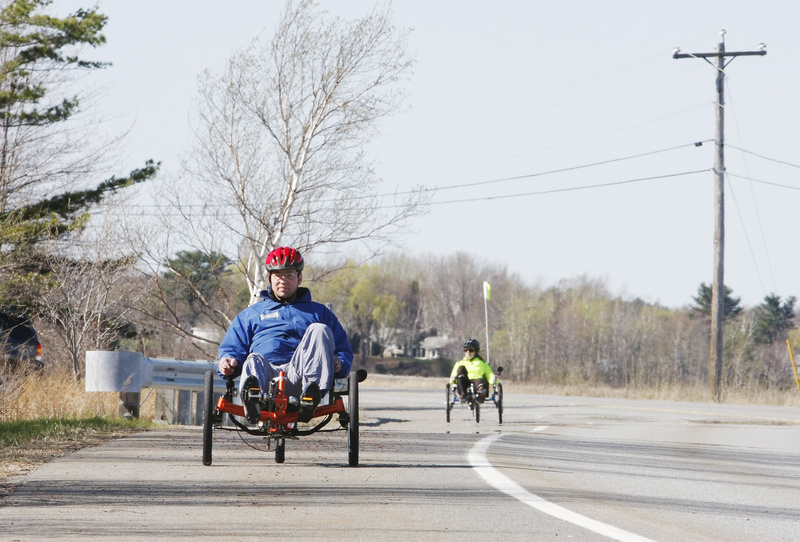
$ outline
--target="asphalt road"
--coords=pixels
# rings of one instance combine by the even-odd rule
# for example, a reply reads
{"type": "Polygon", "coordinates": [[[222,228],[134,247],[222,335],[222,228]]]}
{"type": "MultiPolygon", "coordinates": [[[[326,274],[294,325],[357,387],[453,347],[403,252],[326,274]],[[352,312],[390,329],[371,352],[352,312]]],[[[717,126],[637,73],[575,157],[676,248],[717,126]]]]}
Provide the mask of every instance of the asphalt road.
{"type": "Polygon", "coordinates": [[[353,540],[572,540],[751,541],[800,540],[800,409],[507,394],[503,426],[499,425],[493,405],[483,407],[480,425],[474,422],[467,407],[458,406],[449,424],[445,422],[444,391],[361,387],[361,466],[347,467],[346,433],[319,434],[286,443],[286,462],[278,465],[259,439],[215,432],[214,463],[202,466],[200,428],[171,428],[141,433],[67,456],[14,481],[16,488],[0,505],[0,540],[85,539],[154,540],[186,538],[223,540],[290,539],[353,540]]]}

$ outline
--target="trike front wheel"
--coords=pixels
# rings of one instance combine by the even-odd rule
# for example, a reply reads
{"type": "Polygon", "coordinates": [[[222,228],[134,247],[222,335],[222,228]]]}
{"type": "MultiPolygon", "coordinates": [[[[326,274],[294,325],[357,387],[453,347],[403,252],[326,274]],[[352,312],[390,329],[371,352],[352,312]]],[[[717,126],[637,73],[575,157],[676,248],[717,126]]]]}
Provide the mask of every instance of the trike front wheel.
{"type": "Polygon", "coordinates": [[[214,387],[213,385],[214,371],[209,371],[205,373],[204,390],[204,407],[203,430],[203,452],[202,461],[205,466],[211,465],[212,461],[213,425],[215,415],[214,398],[214,387]]]}
{"type": "Polygon", "coordinates": [[[357,372],[353,371],[349,374],[348,393],[349,418],[348,427],[348,458],[349,466],[353,467],[358,466],[359,460],[359,412],[358,389],[359,382],[357,372]]]}

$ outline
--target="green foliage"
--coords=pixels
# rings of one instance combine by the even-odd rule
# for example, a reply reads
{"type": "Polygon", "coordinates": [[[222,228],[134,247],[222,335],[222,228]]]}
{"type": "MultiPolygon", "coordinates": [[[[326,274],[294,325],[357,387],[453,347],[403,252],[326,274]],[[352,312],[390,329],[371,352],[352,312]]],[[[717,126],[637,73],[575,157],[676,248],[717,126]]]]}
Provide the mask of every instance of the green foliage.
{"type": "Polygon", "coordinates": [[[83,435],[94,432],[111,432],[118,429],[135,427],[144,428],[151,426],[151,422],[140,420],[127,420],[121,418],[93,416],[85,418],[42,418],[30,420],[17,420],[5,422],[0,422],[0,448],[15,446],[23,446],[29,443],[41,440],[77,438],[83,435]]]}
{"type": "Polygon", "coordinates": [[[151,179],[159,167],[152,161],[122,177],[113,176],[100,183],[93,175],[104,148],[100,142],[97,150],[87,149],[70,137],[76,135],[68,123],[81,108],[78,96],[66,96],[70,74],[105,67],[107,63],[85,60],[76,53],[84,46],[96,47],[106,42],[102,30],[108,19],[94,8],[87,10],[81,9],[61,18],[46,14],[50,0],[10,0],[2,3],[0,13],[0,165],[0,300],[29,305],[46,285],[50,270],[48,254],[54,247],[54,241],[69,245],[71,234],[82,231],[88,222],[91,210],[120,189],[151,179]]]}
{"type": "Polygon", "coordinates": [[[230,267],[233,261],[216,251],[209,254],[196,250],[194,251],[179,251],[174,258],[168,259],[166,263],[169,270],[163,273],[162,287],[165,299],[170,300],[177,304],[185,304],[189,323],[194,324],[197,318],[202,312],[202,306],[210,303],[215,295],[222,289],[222,278],[234,274],[230,267]]]}
{"type": "MultiPolygon", "coordinates": [[[[691,307],[694,313],[705,318],[711,318],[712,296],[712,286],[702,282],[698,289],[697,296],[693,297],[695,305],[691,307]]],[[[739,304],[741,298],[732,298],[732,289],[727,286],[723,286],[724,294],[723,306],[724,320],[736,317],[742,310],[739,304]]]]}
{"type": "Polygon", "coordinates": [[[352,287],[350,295],[346,302],[345,309],[351,312],[356,318],[375,325],[393,325],[400,316],[401,304],[394,295],[382,292],[381,287],[383,283],[382,277],[378,269],[368,266],[363,266],[356,271],[357,277],[352,287]]]}
{"type": "Polygon", "coordinates": [[[794,306],[796,302],[796,297],[790,296],[781,304],[781,297],[773,293],[764,297],[764,301],[756,309],[755,338],[756,344],[771,344],[778,340],[785,340],[787,333],[793,326],[794,316],[794,306]]]}
{"type": "Polygon", "coordinates": [[[184,295],[188,298],[209,297],[219,289],[219,277],[232,274],[229,266],[234,262],[222,254],[212,251],[209,255],[195,249],[195,251],[179,251],[174,258],[167,259],[167,265],[170,270],[163,274],[168,283],[172,283],[167,289],[180,290],[192,289],[184,295]]]}
{"type": "Polygon", "coordinates": [[[348,267],[342,270],[326,285],[320,285],[318,295],[314,292],[316,299],[335,304],[335,311],[340,320],[349,327],[351,338],[358,337],[361,344],[352,344],[364,358],[375,349],[380,352],[393,341],[397,332],[397,328],[405,309],[405,303],[399,299],[395,292],[390,291],[391,279],[379,266],[363,265],[358,267],[348,267]]]}
{"type": "MultiPolygon", "coordinates": [[[[404,358],[366,361],[363,357],[381,352],[390,345],[400,345],[400,351],[409,354],[428,336],[437,336],[445,346],[436,346],[445,362],[451,365],[466,337],[479,337],[484,348],[484,303],[481,284],[485,279],[492,284],[492,299],[488,304],[491,366],[504,366],[504,379],[558,385],[609,386],[630,390],[639,388],[656,389],[685,386],[704,388],[708,380],[710,343],[707,318],[697,318],[710,297],[710,287],[704,285],[698,292],[696,307],[673,309],[612,294],[602,280],[579,276],[546,288],[527,285],[517,276],[477,266],[478,257],[462,254],[456,260],[404,255],[399,257],[391,255],[370,264],[350,265],[336,270],[307,267],[303,285],[311,289],[314,300],[332,305],[362,363],[380,363],[382,367],[401,370],[404,358]],[[310,281],[311,275],[326,279],[310,281]]],[[[727,310],[729,318],[725,328],[724,382],[727,387],[780,389],[786,385],[786,345],[758,344],[756,328],[774,320],[764,315],[779,314],[778,327],[787,334],[792,330],[794,298],[773,299],[763,307],[746,310],[727,288],[727,310]]],[[[192,258],[184,258],[187,269],[199,264],[192,258]]]]}
{"type": "Polygon", "coordinates": [[[42,126],[61,122],[72,116],[79,104],[78,97],[64,98],[53,104],[42,104],[48,90],[33,74],[38,70],[47,67],[62,69],[69,67],[84,68],[101,68],[105,63],[86,61],[66,52],[70,47],[83,44],[97,46],[105,43],[105,38],[101,32],[108,18],[92,10],[79,10],[70,16],[60,19],[36,12],[52,3],[47,0],[14,0],[0,11],[0,50],[14,53],[7,56],[0,67],[0,119],[4,125],[42,126]]]}
{"type": "Polygon", "coordinates": [[[34,245],[40,242],[53,239],[84,228],[88,220],[91,206],[100,204],[104,199],[122,189],[148,180],[156,174],[159,166],[149,159],[145,167],[133,170],[128,176],[118,178],[114,176],[91,189],[64,193],[30,204],[9,212],[0,212],[0,225],[7,225],[0,228],[0,243],[7,247],[20,247],[26,245],[34,245]]]}
{"type": "Polygon", "coordinates": [[[106,63],[83,60],[71,52],[84,45],[95,47],[106,42],[101,32],[108,19],[96,10],[79,10],[61,19],[40,12],[52,3],[47,0],[12,0],[0,12],[0,50],[3,60],[0,66],[0,132],[4,137],[0,152],[0,241],[4,248],[35,243],[83,226],[88,218],[88,209],[119,189],[147,180],[155,174],[157,167],[152,161],[122,178],[113,177],[99,184],[95,188],[57,193],[37,201],[28,201],[30,188],[42,184],[64,185],[70,177],[69,171],[62,171],[59,176],[36,177],[36,171],[30,171],[20,156],[36,156],[36,161],[45,162],[58,158],[48,155],[43,134],[54,134],[47,128],[67,121],[79,110],[79,97],[63,97],[62,81],[51,75],[71,69],[92,69],[104,67],[106,63]],[[26,199],[14,196],[25,193],[26,199]]]}

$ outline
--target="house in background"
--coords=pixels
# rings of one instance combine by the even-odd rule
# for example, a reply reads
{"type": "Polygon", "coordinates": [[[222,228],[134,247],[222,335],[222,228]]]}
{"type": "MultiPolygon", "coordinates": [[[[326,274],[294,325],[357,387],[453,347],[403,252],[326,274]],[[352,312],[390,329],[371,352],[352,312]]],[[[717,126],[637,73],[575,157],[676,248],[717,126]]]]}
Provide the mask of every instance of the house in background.
{"type": "MultiPolygon", "coordinates": [[[[417,359],[423,359],[430,360],[438,358],[442,349],[449,345],[453,341],[447,336],[432,336],[426,338],[415,347],[411,349],[410,356],[417,359]]],[[[391,345],[384,350],[384,356],[395,357],[404,355],[403,348],[399,345],[391,345]]]]}

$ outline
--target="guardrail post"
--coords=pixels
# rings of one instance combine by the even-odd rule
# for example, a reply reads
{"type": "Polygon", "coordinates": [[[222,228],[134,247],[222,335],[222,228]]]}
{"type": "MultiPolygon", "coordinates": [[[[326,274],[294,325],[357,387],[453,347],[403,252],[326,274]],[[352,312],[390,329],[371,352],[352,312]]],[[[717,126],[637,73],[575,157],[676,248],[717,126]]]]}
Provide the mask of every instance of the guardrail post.
{"type": "Polygon", "coordinates": [[[121,416],[130,417],[137,419],[139,418],[140,412],[141,392],[119,392],[118,414],[121,416]]]}
{"type": "Polygon", "coordinates": [[[194,415],[194,425],[202,425],[203,421],[205,402],[204,391],[198,391],[196,394],[196,399],[194,415]]]}
{"type": "Polygon", "coordinates": [[[170,425],[175,423],[175,390],[167,389],[157,389],[155,397],[155,414],[154,418],[157,423],[164,423],[170,425]]]}
{"type": "Polygon", "coordinates": [[[190,390],[178,390],[177,394],[178,403],[177,405],[176,420],[179,425],[193,425],[192,414],[192,400],[193,392],[190,390]]]}

